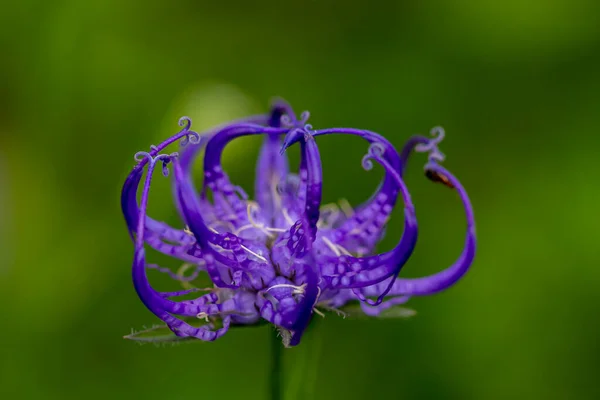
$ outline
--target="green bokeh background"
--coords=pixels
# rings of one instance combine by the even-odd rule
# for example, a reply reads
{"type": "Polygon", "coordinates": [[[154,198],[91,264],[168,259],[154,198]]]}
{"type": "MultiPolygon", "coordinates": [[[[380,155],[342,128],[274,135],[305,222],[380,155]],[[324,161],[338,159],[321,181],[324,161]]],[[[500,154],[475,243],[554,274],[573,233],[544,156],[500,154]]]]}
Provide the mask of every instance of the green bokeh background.
{"type": "MultiPolygon", "coordinates": [[[[289,400],[301,387],[310,387],[314,399],[598,399],[600,369],[598,205],[597,163],[600,141],[600,2],[570,0],[407,2],[260,1],[21,0],[4,3],[0,15],[0,293],[0,393],[16,399],[259,399],[266,398],[270,328],[233,330],[219,341],[158,348],[121,339],[131,329],[158,322],[138,300],[129,278],[133,251],[119,209],[119,189],[133,162],[133,155],[177,130],[178,117],[189,114],[198,130],[249,113],[264,112],[272,95],[283,96],[299,110],[310,109],[314,127],[348,126],[379,131],[399,147],[411,133],[426,133],[438,123],[446,127],[445,163],[467,187],[476,211],[479,248],[473,269],[459,284],[442,294],[409,302],[419,313],[411,320],[346,320],[330,315],[315,326],[300,347],[284,351],[289,400]]],[[[451,264],[461,250],[465,222],[455,194],[422,178],[423,156],[411,160],[407,181],[416,203],[421,232],[416,252],[404,271],[408,277],[429,274],[451,264]]],[[[359,164],[366,147],[359,139],[319,138],[325,173],[325,201],[346,197],[356,205],[376,187],[381,171],[364,172],[359,164]]],[[[258,141],[248,140],[227,150],[225,164],[234,180],[251,192],[258,141]]],[[[158,179],[151,198],[154,215],[176,222],[166,179],[158,179]]],[[[397,210],[381,248],[390,248],[401,233],[402,213],[397,210]]]]}

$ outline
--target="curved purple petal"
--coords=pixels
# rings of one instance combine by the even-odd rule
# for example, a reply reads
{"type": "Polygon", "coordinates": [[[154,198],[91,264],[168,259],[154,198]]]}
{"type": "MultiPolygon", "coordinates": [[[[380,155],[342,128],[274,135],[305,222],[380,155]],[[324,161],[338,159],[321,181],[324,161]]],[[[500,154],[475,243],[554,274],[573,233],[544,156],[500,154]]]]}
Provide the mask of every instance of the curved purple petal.
{"type": "Polygon", "coordinates": [[[247,125],[236,125],[222,129],[213,135],[207,143],[204,164],[204,183],[203,192],[208,188],[213,192],[215,207],[227,211],[224,213],[232,215],[232,223],[237,228],[251,223],[248,218],[248,208],[246,200],[239,197],[237,189],[231,183],[228,176],[223,170],[221,166],[221,159],[222,153],[226,145],[235,139],[244,136],[263,134],[275,135],[285,133],[285,128],[276,128],[264,127],[257,125],[245,124],[247,125]]]}
{"type": "MultiPolygon", "coordinates": [[[[391,177],[395,182],[392,192],[401,192],[405,206],[405,221],[403,234],[396,246],[390,251],[380,254],[363,258],[347,256],[341,256],[336,259],[329,258],[322,261],[324,263],[322,270],[323,277],[333,289],[361,288],[372,286],[392,276],[392,281],[379,297],[375,304],[379,304],[392,287],[393,281],[414,250],[417,238],[418,230],[414,207],[408,190],[402,179],[387,161],[383,158],[383,154],[379,154],[372,149],[370,156],[384,167],[387,175],[391,177]]],[[[366,300],[359,290],[354,292],[362,300],[366,300]]]]}
{"type": "Polygon", "coordinates": [[[460,196],[466,215],[467,229],[464,248],[460,256],[453,265],[442,271],[426,277],[409,279],[409,278],[399,279],[395,282],[390,293],[392,295],[404,295],[417,296],[430,295],[444,290],[456,283],[469,269],[474,259],[476,246],[475,223],[473,211],[469,198],[464,188],[457,178],[446,169],[437,163],[431,162],[426,167],[426,171],[431,171],[438,175],[440,179],[447,180],[456,190],[460,196]]]}
{"type": "MultiPolygon", "coordinates": [[[[279,183],[285,181],[289,172],[289,168],[287,156],[280,154],[281,143],[280,134],[273,133],[266,136],[261,148],[256,168],[255,191],[255,197],[265,219],[272,225],[278,227],[282,225],[278,219],[282,212],[281,198],[277,190],[279,183]]],[[[287,115],[290,119],[295,120],[296,118],[290,105],[279,99],[272,107],[269,123],[269,127],[280,128],[282,116],[287,115]]]]}

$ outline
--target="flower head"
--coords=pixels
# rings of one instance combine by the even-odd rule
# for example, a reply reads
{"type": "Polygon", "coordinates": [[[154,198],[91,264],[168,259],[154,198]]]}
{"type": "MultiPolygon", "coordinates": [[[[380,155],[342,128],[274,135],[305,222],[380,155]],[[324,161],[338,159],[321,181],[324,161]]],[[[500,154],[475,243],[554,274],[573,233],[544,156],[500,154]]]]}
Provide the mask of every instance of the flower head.
{"type": "Polygon", "coordinates": [[[399,153],[385,138],[371,131],[346,128],[315,130],[306,123],[310,114],[304,112],[299,119],[288,104],[280,100],[273,105],[269,114],[252,117],[222,126],[202,135],[190,130],[191,122],[188,118],[180,119],[183,130],[149,151],[136,154],[137,163],[124,184],[121,203],[129,231],[134,242],[133,283],[142,302],[178,336],[211,341],[224,335],[231,325],[254,324],[264,319],[282,331],[285,345],[296,346],[312,317],[321,308],[338,310],[348,303],[358,301],[366,315],[376,316],[392,306],[406,302],[410,297],[428,295],[447,289],[465,274],[473,261],[475,250],[474,216],[467,194],[458,180],[440,164],[444,157],[437,147],[445,134],[441,128],[434,128],[431,138],[416,136],[410,138],[399,153]],[[417,223],[413,203],[402,177],[409,157],[414,152],[428,153],[425,176],[458,192],[466,214],[467,230],[464,248],[458,260],[445,270],[426,277],[409,279],[397,277],[412,253],[417,239],[417,223]],[[359,136],[370,145],[362,161],[364,169],[371,169],[374,161],[383,167],[385,174],[378,188],[369,200],[355,208],[322,205],[322,168],[317,141],[319,136],[332,134],[359,136]],[[251,200],[243,190],[233,184],[221,166],[221,155],[227,144],[241,136],[264,135],[264,140],[256,167],[255,200],[251,200]],[[151,218],[146,211],[154,169],[160,164],[166,177],[171,166],[175,202],[182,220],[181,227],[172,227],[151,218]],[[165,272],[187,284],[201,272],[207,273],[215,287],[202,290],[193,287],[177,292],[158,292],[150,284],[146,273],[149,268],[165,272]],[[404,208],[404,231],[394,248],[384,253],[374,252],[393,209],[400,198],[404,208]],[[146,246],[183,261],[186,269],[194,269],[188,278],[146,261],[146,246]],[[192,179],[192,163],[203,148],[204,152],[204,181],[199,191],[192,179]],[[292,146],[300,147],[301,160],[298,173],[290,172],[285,152],[292,146]],[[180,153],[162,154],[165,147],[179,140],[182,148],[180,153]],[[194,299],[175,300],[191,293],[197,294],[194,299]],[[207,322],[199,326],[190,320],[207,322]],[[136,200],[141,183],[141,199],[136,200]]]}

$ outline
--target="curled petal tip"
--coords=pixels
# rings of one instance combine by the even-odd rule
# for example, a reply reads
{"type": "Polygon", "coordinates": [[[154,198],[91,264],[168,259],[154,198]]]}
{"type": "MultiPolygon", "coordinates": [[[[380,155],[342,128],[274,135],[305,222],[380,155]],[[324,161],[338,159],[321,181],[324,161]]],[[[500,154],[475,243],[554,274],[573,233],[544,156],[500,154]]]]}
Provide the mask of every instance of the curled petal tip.
{"type": "Polygon", "coordinates": [[[385,151],[385,147],[382,143],[378,142],[373,142],[369,147],[368,151],[362,159],[361,164],[365,170],[370,171],[373,167],[372,159],[378,160],[381,159],[385,151]]]}
{"type": "Polygon", "coordinates": [[[373,142],[369,147],[369,151],[368,149],[369,154],[373,156],[374,157],[381,157],[384,155],[385,151],[385,146],[383,143],[379,142],[373,142]]]}
{"type": "Polygon", "coordinates": [[[300,116],[300,122],[303,124],[305,124],[308,120],[310,117],[310,112],[308,111],[303,111],[300,116]]]}
{"type": "Polygon", "coordinates": [[[187,130],[191,127],[192,122],[190,117],[184,116],[182,116],[179,120],[177,124],[187,130]]]}
{"type": "Polygon", "coordinates": [[[440,142],[444,139],[445,135],[445,131],[444,128],[440,126],[436,126],[431,129],[430,134],[435,138],[432,140],[436,140],[438,144],[440,142]]]}
{"type": "Polygon", "coordinates": [[[424,152],[429,153],[429,160],[432,162],[441,162],[445,160],[445,156],[439,149],[439,145],[445,136],[445,130],[441,126],[437,126],[431,129],[430,133],[432,137],[427,143],[423,143],[419,144],[415,147],[415,151],[420,152],[424,152]]]}
{"type": "Polygon", "coordinates": [[[141,152],[137,152],[134,156],[135,161],[140,162],[144,160],[145,158],[151,161],[154,159],[152,157],[148,152],[140,151],[141,152]]]}
{"type": "Polygon", "coordinates": [[[163,154],[157,155],[154,159],[155,161],[160,160],[166,163],[168,163],[179,156],[179,153],[175,152],[174,153],[168,154],[163,154]]]}
{"type": "Polygon", "coordinates": [[[192,144],[196,144],[200,143],[200,136],[197,132],[193,131],[189,131],[188,130],[187,135],[183,136],[179,144],[183,147],[187,146],[190,142],[192,144]]]}
{"type": "Polygon", "coordinates": [[[291,117],[289,115],[285,114],[281,116],[280,121],[280,122],[282,126],[288,127],[293,125],[293,121],[291,117]]]}
{"type": "Polygon", "coordinates": [[[367,171],[369,171],[373,168],[373,164],[371,158],[372,157],[368,154],[364,155],[361,161],[361,164],[363,168],[367,171]]]}
{"type": "Polygon", "coordinates": [[[200,141],[200,135],[196,132],[189,130],[191,126],[192,122],[190,118],[186,116],[184,116],[179,119],[178,124],[179,126],[183,127],[183,130],[186,134],[181,138],[180,145],[183,147],[189,144],[189,143],[194,144],[198,144],[200,141]]]}

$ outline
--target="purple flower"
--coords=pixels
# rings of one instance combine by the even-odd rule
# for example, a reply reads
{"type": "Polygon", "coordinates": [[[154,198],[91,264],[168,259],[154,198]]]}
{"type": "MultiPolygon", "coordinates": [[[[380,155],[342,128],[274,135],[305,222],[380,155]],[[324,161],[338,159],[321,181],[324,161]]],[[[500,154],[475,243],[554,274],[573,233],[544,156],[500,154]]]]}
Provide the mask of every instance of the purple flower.
{"type": "Polygon", "coordinates": [[[467,194],[458,180],[440,164],[444,157],[437,147],[445,134],[441,128],[432,129],[433,138],[414,136],[407,141],[399,154],[385,137],[370,131],[346,128],[314,130],[307,123],[308,111],[297,118],[288,104],[278,100],[273,106],[269,115],[255,116],[223,126],[201,136],[190,130],[191,122],[188,118],[180,119],[183,130],[149,151],[136,154],[137,163],[124,184],[121,202],[128,228],[135,245],[133,268],[134,286],[142,302],[178,336],[211,341],[224,335],[231,325],[255,324],[264,319],[282,331],[285,346],[297,345],[312,316],[321,309],[338,310],[350,302],[360,302],[364,314],[376,316],[392,306],[404,303],[412,296],[425,296],[442,291],[457,282],[469,269],[475,254],[475,233],[473,212],[467,194]],[[467,227],[464,249],[455,263],[439,273],[416,279],[399,278],[398,274],[413,252],[417,238],[417,223],[413,203],[402,177],[408,158],[414,152],[427,152],[426,177],[457,191],[464,205],[467,227]],[[374,160],[384,168],[385,174],[378,188],[369,200],[355,208],[322,206],[322,169],[317,140],[320,135],[353,135],[363,138],[370,146],[361,163],[365,169],[372,169],[374,160]],[[251,135],[265,135],[256,169],[255,200],[250,200],[241,188],[233,185],[221,166],[221,155],[226,145],[234,139],[251,135]],[[147,216],[148,197],[154,170],[161,163],[164,176],[170,175],[168,167],[172,165],[174,199],[183,222],[177,229],[147,216]],[[178,292],[159,292],[150,285],[146,274],[149,268],[157,269],[189,284],[201,271],[207,273],[215,287],[210,289],[189,288],[178,292]],[[404,231],[393,250],[378,254],[373,251],[400,196],[404,207],[404,231]],[[193,268],[193,274],[187,277],[146,262],[146,246],[185,262],[186,269],[193,268]],[[198,191],[192,180],[192,162],[204,148],[204,182],[198,191]],[[285,151],[295,144],[300,148],[301,158],[298,174],[290,173],[285,151]],[[182,154],[159,154],[169,145],[181,139],[182,154]],[[139,205],[136,195],[146,168],[139,205]],[[198,294],[194,299],[174,300],[190,293],[198,294]]]}

